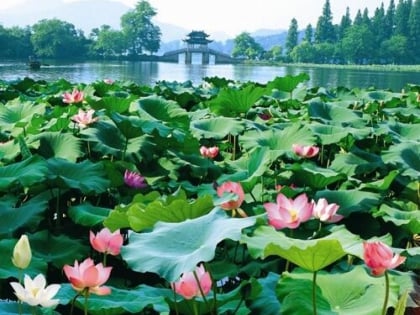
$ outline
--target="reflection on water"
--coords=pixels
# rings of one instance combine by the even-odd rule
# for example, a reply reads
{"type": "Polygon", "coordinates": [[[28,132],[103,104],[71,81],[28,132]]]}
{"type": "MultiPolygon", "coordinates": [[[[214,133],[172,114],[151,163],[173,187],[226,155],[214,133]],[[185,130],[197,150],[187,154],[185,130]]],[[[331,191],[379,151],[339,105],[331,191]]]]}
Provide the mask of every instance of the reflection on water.
{"type": "Polygon", "coordinates": [[[120,62],[110,61],[108,62],[99,62],[67,63],[52,62],[48,65],[44,65],[38,70],[32,70],[23,62],[0,62],[0,79],[8,81],[30,77],[36,80],[44,80],[51,81],[63,78],[73,83],[81,82],[88,83],[107,78],[115,80],[127,80],[146,85],[153,85],[160,81],[174,81],[181,82],[190,81],[195,85],[201,84],[204,77],[222,77],[243,82],[249,81],[262,83],[266,83],[276,77],[288,75],[297,75],[303,72],[308,73],[311,80],[307,83],[308,87],[333,87],[342,86],[350,88],[357,87],[361,88],[374,87],[380,89],[390,89],[398,91],[408,84],[420,84],[420,72],[397,72],[339,69],[291,66],[254,66],[242,64],[232,65],[202,65],[196,64],[186,65],[181,63],[133,62],[124,61],[120,62]]]}

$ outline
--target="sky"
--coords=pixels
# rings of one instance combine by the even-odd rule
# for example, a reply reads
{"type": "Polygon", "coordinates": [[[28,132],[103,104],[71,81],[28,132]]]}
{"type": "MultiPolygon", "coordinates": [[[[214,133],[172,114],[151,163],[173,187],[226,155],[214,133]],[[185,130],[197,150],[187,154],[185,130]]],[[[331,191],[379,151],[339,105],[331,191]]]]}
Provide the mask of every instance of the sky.
{"type": "MultiPolygon", "coordinates": [[[[188,29],[194,29],[201,30],[205,24],[206,31],[219,31],[235,36],[244,31],[251,32],[262,29],[288,29],[292,18],[297,18],[299,29],[304,29],[310,22],[314,28],[321,13],[326,0],[200,0],[147,0],[157,12],[155,19],[160,22],[172,24],[188,29]]],[[[330,0],[331,9],[333,14],[333,23],[339,23],[346,11],[346,7],[350,7],[350,14],[353,19],[358,9],[368,8],[370,17],[383,1],[386,9],[390,0],[330,0]]],[[[37,0],[0,0],[0,10],[30,2],[37,2],[37,0]]],[[[123,3],[131,7],[135,6],[138,0],[111,0],[123,3]]],[[[63,0],[67,2],[84,0],[63,0]]]]}

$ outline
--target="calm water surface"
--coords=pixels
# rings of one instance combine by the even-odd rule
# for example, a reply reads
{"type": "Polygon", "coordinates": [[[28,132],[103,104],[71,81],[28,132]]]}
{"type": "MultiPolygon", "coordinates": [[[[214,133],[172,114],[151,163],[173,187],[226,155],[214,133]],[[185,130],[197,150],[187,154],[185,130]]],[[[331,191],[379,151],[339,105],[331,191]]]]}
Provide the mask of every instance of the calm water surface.
{"type": "Polygon", "coordinates": [[[285,66],[256,66],[240,64],[234,65],[191,65],[156,62],[101,62],[61,63],[55,62],[36,70],[30,70],[25,62],[0,62],[0,80],[10,81],[30,77],[37,80],[41,79],[51,81],[62,78],[75,83],[79,82],[90,83],[94,81],[105,79],[122,80],[128,80],[145,85],[153,85],[160,81],[175,81],[180,82],[191,81],[195,85],[201,84],[204,77],[212,77],[216,76],[243,82],[250,81],[264,83],[273,80],[276,76],[295,75],[305,72],[309,74],[311,80],[306,84],[310,87],[333,87],[342,86],[350,88],[358,87],[363,88],[372,87],[380,89],[391,89],[397,92],[409,83],[420,85],[420,72],[407,72],[337,69],[313,67],[285,66]]]}

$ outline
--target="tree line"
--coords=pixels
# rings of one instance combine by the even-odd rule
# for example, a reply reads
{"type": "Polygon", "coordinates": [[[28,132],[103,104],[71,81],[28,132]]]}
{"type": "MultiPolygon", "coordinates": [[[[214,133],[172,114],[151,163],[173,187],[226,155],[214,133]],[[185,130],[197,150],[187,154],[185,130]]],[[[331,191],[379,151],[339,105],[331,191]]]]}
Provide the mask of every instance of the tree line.
{"type": "Polygon", "coordinates": [[[92,29],[89,35],[85,36],[84,32],[75,28],[73,24],[57,19],[44,19],[31,26],[6,28],[0,25],[0,58],[26,58],[32,55],[42,58],[64,59],[69,58],[118,58],[135,59],[140,56],[149,55],[159,50],[160,46],[161,32],[159,26],[153,24],[151,20],[158,12],[146,1],[139,1],[133,10],[130,10],[120,18],[121,30],[112,29],[108,24],[92,29]]]}
{"type": "Polygon", "coordinates": [[[366,64],[420,64],[420,4],[420,0],[400,0],[396,6],[394,0],[390,0],[389,6],[385,8],[383,3],[376,9],[371,17],[366,7],[363,11],[359,10],[352,21],[348,7],[339,24],[334,24],[329,0],[325,1],[322,14],[318,19],[316,26],[307,25],[304,31],[299,31],[298,22],[295,18],[292,19],[288,30],[286,41],[283,47],[279,45],[266,52],[248,33],[243,33],[236,37],[233,55],[245,57],[249,59],[268,59],[278,61],[309,63],[366,64]]]}
{"type": "MultiPolygon", "coordinates": [[[[420,60],[420,0],[399,0],[398,4],[391,0],[387,8],[382,4],[370,15],[367,8],[358,11],[352,20],[348,6],[339,24],[334,24],[329,0],[325,0],[322,12],[314,28],[310,23],[302,32],[295,17],[291,21],[284,46],[280,43],[266,51],[249,33],[244,32],[235,37],[232,56],[252,60],[264,60],[284,62],[355,64],[419,64],[420,60]]],[[[26,58],[33,55],[43,58],[107,58],[143,59],[159,50],[161,41],[161,29],[150,20],[158,13],[147,1],[143,0],[121,17],[121,30],[114,30],[108,24],[92,29],[88,37],[72,24],[58,19],[44,19],[31,26],[6,28],[0,25],[0,58],[26,58]]]]}

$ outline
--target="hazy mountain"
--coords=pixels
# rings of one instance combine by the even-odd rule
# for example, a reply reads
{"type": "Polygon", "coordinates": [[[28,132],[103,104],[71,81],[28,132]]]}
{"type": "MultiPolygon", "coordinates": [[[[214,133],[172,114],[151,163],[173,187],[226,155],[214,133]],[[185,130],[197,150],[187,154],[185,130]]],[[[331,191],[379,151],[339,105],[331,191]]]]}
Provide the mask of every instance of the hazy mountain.
{"type": "MultiPolygon", "coordinates": [[[[118,2],[107,0],[86,0],[75,2],[64,2],[61,0],[38,0],[38,1],[1,11],[0,14],[0,24],[6,27],[17,26],[23,27],[28,25],[32,25],[43,19],[48,19],[57,18],[61,20],[66,21],[74,25],[76,29],[82,29],[87,37],[93,28],[98,28],[102,25],[106,24],[115,29],[120,29],[120,17],[132,8],[118,2]]],[[[162,43],[159,53],[184,47],[184,42],[182,41],[191,30],[170,24],[162,23],[157,20],[158,14],[155,23],[161,28],[162,36],[162,43]]],[[[283,45],[286,36],[284,30],[273,30],[261,29],[250,34],[266,49],[268,49],[275,45],[283,45]]],[[[210,45],[211,48],[230,54],[233,47],[233,39],[223,32],[209,32],[203,27],[213,41],[210,45]]]]}

